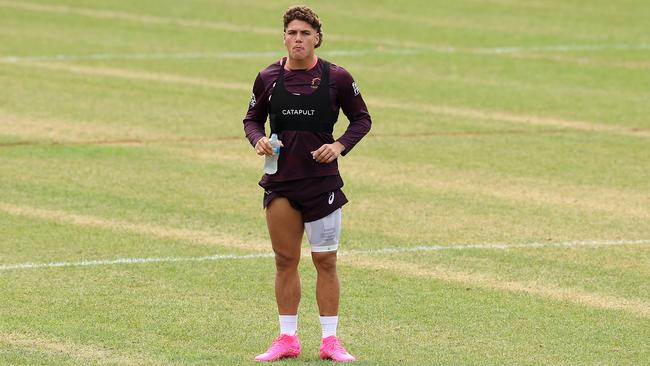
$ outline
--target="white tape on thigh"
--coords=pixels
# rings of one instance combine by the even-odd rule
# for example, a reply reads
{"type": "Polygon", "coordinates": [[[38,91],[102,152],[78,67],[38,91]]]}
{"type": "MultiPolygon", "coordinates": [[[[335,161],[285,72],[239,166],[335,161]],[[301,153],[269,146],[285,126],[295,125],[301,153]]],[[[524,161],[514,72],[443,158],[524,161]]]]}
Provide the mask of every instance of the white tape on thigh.
{"type": "Polygon", "coordinates": [[[311,252],[325,252],[336,251],[338,247],[341,229],[341,210],[340,208],[327,216],[315,221],[304,223],[305,228],[311,247],[311,252]]]}

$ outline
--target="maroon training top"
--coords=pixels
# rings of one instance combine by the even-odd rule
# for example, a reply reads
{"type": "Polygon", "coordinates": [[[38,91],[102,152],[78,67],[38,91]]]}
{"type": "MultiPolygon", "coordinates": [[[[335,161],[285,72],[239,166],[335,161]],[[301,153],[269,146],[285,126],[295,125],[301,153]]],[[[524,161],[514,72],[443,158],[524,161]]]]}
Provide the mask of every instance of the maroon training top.
{"type": "MultiPolygon", "coordinates": [[[[308,165],[302,160],[311,159],[310,152],[324,144],[334,142],[333,136],[328,133],[305,131],[284,130],[279,133],[279,138],[285,146],[281,151],[278,172],[272,175],[265,174],[260,182],[261,187],[277,186],[277,183],[309,178],[335,176],[328,180],[341,182],[336,161],[328,164],[308,165]]],[[[332,64],[330,68],[329,92],[333,110],[342,109],[350,123],[344,134],[337,140],[346,147],[341,155],[345,155],[369,132],[371,125],[371,119],[364,101],[351,75],[342,67],[332,64]]],[[[259,139],[265,135],[265,125],[268,115],[269,102],[284,59],[270,65],[259,73],[255,81],[248,111],[243,121],[246,135],[253,147],[259,139]]],[[[310,94],[318,88],[325,61],[319,58],[315,66],[306,70],[284,70],[284,83],[288,92],[296,94],[310,94]]]]}

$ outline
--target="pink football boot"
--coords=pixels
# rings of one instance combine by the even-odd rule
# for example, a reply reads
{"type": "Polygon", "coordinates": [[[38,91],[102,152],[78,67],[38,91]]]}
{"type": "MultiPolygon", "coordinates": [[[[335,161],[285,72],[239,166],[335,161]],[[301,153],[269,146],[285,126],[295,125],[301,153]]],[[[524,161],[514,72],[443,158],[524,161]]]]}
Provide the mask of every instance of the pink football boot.
{"type": "Polygon", "coordinates": [[[290,358],[299,356],[301,352],[301,348],[299,340],[297,336],[291,336],[286,334],[282,334],[274,339],[272,343],[266,352],[255,357],[255,360],[260,361],[275,361],[284,358],[290,358]]]}
{"type": "Polygon", "coordinates": [[[330,336],[324,339],[323,338],[320,348],[320,359],[330,359],[339,362],[344,362],[355,361],[355,357],[349,354],[341,344],[336,336],[330,336]]]}

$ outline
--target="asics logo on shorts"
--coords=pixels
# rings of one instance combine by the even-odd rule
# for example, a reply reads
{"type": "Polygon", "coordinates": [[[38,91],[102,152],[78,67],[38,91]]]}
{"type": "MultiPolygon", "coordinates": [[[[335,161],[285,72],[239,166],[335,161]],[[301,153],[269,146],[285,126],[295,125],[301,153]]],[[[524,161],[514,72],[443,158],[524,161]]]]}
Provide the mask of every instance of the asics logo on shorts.
{"type": "Polygon", "coordinates": [[[331,192],[328,199],[328,204],[331,205],[333,203],[334,199],[334,192],[331,192]]]}

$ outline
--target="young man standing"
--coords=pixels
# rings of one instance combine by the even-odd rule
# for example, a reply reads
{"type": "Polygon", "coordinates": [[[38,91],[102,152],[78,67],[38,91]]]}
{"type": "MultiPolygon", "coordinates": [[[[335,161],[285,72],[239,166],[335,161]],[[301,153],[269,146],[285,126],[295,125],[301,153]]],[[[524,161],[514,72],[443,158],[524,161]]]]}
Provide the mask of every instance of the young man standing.
{"type": "Polygon", "coordinates": [[[297,315],[301,292],[298,266],[301,254],[300,248],[303,235],[306,231],[311,247],[312,259],[317,271],[316,295],[322,328],[320,358],[338,361],[355,361],[354,357],[345,350],[336,335],[340,292],[340,286],[336,266],[341,224],[341,208],[348,201],[340,188],[344,185],[338,170],[337,158],[348,153],[370,131],[371,119],[358,88],[351,75],[344,69],[317,57],[314,50],[323,43],[322,25],[317,15],[307,6],[293,6],[284,13],[284,43],[289,54],[261,71],[256,78],[248,111],[244,120],[244,129],[247,137],[258,155],[273,155],[273,149],[265,133],[265,123],[268,115],[272,134],[277,133],[282,144],[277,173],[264,175],[259,184],[265,189],[263,203],[266,210],[266,219],[276,261],[275,292],[281,332],[265,353],[258,355],[255,360],[272,361],[287,357],[297,357],[301,351],[297,333],[297,315]],[[332,134],[340,108],[351,122],[344,134],[335,141],[332,134]]]}

